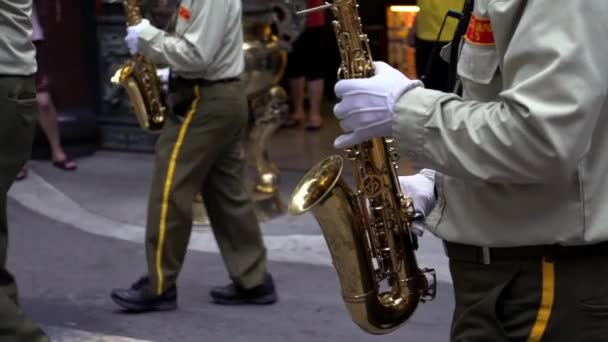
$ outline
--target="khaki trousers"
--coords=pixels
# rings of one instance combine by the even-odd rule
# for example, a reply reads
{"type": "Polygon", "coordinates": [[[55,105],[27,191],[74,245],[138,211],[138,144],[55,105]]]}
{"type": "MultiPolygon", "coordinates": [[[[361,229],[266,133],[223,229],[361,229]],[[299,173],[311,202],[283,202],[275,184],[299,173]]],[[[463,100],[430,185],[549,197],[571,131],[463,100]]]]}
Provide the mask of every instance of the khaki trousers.
{"type": "Polygon", "coordinates": [[[229,274],[233,281],[244,288],[250,288],[262,284],[266,270],[266,253],[259,225],[244,180],[245,155],[242,140],[248,117],[248,106],[242,83],[236,81],[203,86],[177,83],[171,88],[172,113],[157,142],[154,175],[149,199],[146,238],[148,269],[151,282],[156,293],[160,294],[175,283],[184,260],[192,227],[192,204],[197,191],[202,193],[212,229],[229,274]]]}
{"type": "Polygon", "coordinates": [[[450,260],[450,268],[453,279],[456,305],[452,324],[451,341],[493,341],[535,341],[593,342],[608,341],[608,256],[576,256],[553,258],[529,258],[518,260],[494,262],[488,265],[466,261],[450,260]]]}
{"type": "Polygon", "coordinates": [[[19,170],[29,158],[33,141],[37,110],[34,77],[20,77],[0,76],[0,341],[7,342],[26,342],[49,341],[48,337],[19,309],[17,298],[17,288],[14,278],[6,268],[8,243],[7,206],[7,193],[19,170]]]}

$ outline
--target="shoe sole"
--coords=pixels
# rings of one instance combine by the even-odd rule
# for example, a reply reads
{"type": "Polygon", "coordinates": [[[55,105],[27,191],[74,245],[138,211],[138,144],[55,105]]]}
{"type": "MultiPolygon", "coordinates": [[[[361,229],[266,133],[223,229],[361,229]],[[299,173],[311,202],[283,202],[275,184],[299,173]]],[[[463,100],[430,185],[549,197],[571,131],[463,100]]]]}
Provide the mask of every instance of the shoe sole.
{"type": "Polygon", "coordinates": [[[177,302],[169,303],[164,303],[152,305],[141,305],[130,302],[125,301],[115,296],[111,296],[111,299],[118,305],[130,312],[137,313],[153,311],[171,311],[177,309],[177,302]]]}
{"type": "Polygon", "coordinates": [[[253,299],[232,299],[218,298],[212,297],[213,303],[221,305],[248,305],[246,304],[255,305],[270,305],[276,303],[278,300],[277,296],[273,294],[274,295],[269,295],[260,297],[253,299]]]}

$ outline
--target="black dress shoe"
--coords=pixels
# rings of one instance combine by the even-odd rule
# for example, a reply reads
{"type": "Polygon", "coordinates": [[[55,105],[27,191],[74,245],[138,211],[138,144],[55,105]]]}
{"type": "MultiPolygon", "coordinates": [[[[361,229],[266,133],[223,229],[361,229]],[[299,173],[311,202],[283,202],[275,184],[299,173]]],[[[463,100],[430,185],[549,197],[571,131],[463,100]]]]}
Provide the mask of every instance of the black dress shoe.
{"type": "Polygon", "coordinates": [[[175,286],[173,286],[160,295],[154,295],[150,288],[150,282],[148,277],[142,277],[128,289],[114,289],[111,293],[111,297],[114,302],[128,311],[133,312],[162,311],[175,310],[177,307],[177,291],[175,286]]]}
{"type": "Polygon", "coordinates": [[[239,305],[246,304],[267,305],[275,303],[278,300],[273,281],[271,275],[266,275],[264,283],[251,289],[245,289],[233,283],[223,287],[215,287],[209,292],[214,303],[224,305],[239,305]]]}

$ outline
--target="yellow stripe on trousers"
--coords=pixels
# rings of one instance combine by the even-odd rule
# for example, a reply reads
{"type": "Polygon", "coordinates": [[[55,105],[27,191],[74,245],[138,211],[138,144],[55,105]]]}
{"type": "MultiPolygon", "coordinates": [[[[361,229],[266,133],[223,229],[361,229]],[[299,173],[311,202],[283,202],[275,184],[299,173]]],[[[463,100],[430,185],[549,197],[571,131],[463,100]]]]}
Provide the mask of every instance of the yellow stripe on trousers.
{"type": "Polygon", "coordinates": [[[196,111],[200,98],[200,90],[199,86],[194,86],[194,99],[182,125],[179,132],[177,140],[173,148],[168,168],[167,175],[164,186],[161,210],[159,231],[159,235],[156,252],[157,289],[157,294],[162,295],[164,278],[162,268],[162,262],[163,250],[166,234],[166,228],[168,208],[168,203],[174,176],[176,164],[185,136],[193,116],[196,111]]]}
{"type": "Polygon", "coordinates": [[[542,262],[542,295],[540,307],[528,341],[531,342],[538,342],[542,339],[551,316],[554,302],[555,279],[554,262],[550,261],[545,258],[542,262]]]}

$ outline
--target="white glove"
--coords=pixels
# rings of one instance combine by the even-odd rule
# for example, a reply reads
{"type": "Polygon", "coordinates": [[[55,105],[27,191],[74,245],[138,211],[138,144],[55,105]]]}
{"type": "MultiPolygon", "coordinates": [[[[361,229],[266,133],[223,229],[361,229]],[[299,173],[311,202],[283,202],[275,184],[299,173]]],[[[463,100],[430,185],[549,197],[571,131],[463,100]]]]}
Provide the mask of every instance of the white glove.
{"type": "Polygon", "coordinates": [[[140,23],[136,25],[130,26],[127,29],[127,34],[125,38],[125,41],[132,56],[138,53],[138,42],[139,34],[145,29],[151,26],[150,22],[146,19],[142,19],[140,23]]]}
{"type": "Polygon", "coordinates": [[[161,83],[168,83],[170,75],[170,68],[166,67],[167,68],[161,68],[157,69],[157,75],[161,83]]]}
{"type": "Polygon", "coordinates": [[[334,114],[340,120],[340,124],[345,134],[338,137],[334,142],[334,146],[339,149],[346,148],[377,137],[392,136],[393,107],[399,98],[406,92],[423,84],[417,80],[411,80],[398,70],[383,62],[375,62],[375,75],[370,78],[339,80],[334,88],[337,97],[342,100],[334,106],[334,114]]]}
{"type": "Polygon", "coordinates": [[[423,232],[426,227],[424,221],[425,217],[432,211],[436,204],[435,191],[435,170],[423,169],[418,174],[410,176],[402,176],[398,178],[403,192],[407,196],[413,198],[416,219],[413,222],[412,227],[416,235],[422,236],[423,232]]]}
{"type": "Polygon", "coordinates": [[[157,76],[159,79],[161,86],[162,90],[168,91],[169,82],[170,74],[170,68],[166,67],[167,68],[163,68],[157,69],[157,76]]]}

